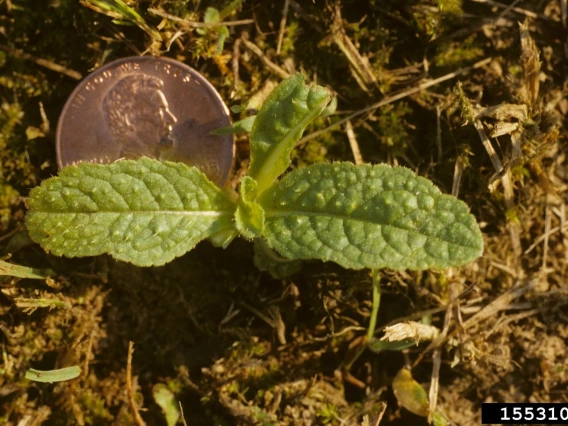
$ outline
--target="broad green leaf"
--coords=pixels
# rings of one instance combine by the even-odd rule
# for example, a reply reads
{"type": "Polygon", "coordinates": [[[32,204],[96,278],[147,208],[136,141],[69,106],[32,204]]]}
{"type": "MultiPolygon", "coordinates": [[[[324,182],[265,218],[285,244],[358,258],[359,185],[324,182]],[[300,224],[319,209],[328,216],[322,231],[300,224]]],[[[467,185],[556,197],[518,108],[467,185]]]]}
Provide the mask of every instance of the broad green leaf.
{"type": "Polygon", "coordinates": [[[45,371],[33,369],[28,369],[25,374],[25,378],[33,381],[47,383],[59,382],[73,379],[78,377],[81,373],[81,369],[78,365],[55,370],[49,370],[45,371]]]}
{"type": "Polygon", "coordinates": [[[258,202],[265,210],[265,228],[263,233],[269,244],[283,256],[292,259],[318,259],[335,262],[346,268],[358,269],[369,268],[414,269],[443,268],[467,264],[482,254],[483,246],[482,236],[474,217],[469,213],[467,205],[454,197],[443,194],[429,181],[404,168],[394,168],[387,165],[355,165],[351,163],[316,164],[292,172],[260,195],[258,202]]]}
{"type": "Polygon", "coordinates": [[[264,224],[265,216],[262,207],[256,202],[257,192],[257,182],[249,176],[245,176],[242,181],[240,189],[241,195],[235,215],[235,224],[238,231],[247,238],[255,238],[260,236],[264,228],[264,224]]]}
{"type": "Polygon", "coordinates": [[[161,265],[189,251],[200,241],[224,229],[231,228],[235,204],[196,168],[180,163],[162,162],[145,157],[136,161],[128,160],[106,165],[85,163],[63,169],[58,177],[48,179],[31,191],[26,223],[31,238],[53,254],[71,257],[93,256],[108,253],[118,260],[127,261],[139,266],[161,265]]]}
{"type": "Polygon", "coordinates": [[[250,174],[258,183],[258,192],[261,193],[273,184],[277,177],[281,175],[290,165],[290,153],[301,136],[306,126],[323,111],[331,97],[331,93],[328,89],[315,85],[304,85],[304,76],[296,75],[285,80],[277,86],[264,103],[261,108],[253,125],[250,140],[251,159],[250,168],[250,174]]]}

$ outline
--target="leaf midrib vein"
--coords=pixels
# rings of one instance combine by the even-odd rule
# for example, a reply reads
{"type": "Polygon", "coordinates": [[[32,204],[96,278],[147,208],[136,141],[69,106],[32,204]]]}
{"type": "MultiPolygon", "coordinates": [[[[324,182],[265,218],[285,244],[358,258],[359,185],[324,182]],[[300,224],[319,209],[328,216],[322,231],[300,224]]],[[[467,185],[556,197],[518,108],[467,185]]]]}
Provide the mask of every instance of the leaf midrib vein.
{"type": "Polygon", "coordinates": [[[139,210],[117,211],[108,211],[104,210],[94,211],[56,211],[36,210],[37,213],[58,214],[114,214],[150,214],[158,216],[162,215],[185,216],[201,216],[212,217],[231,216],[234,211],[218,211],[214,210],[198,211],[186,211],[164,210],[139,210]]]}
{"type": "MultiPolygon", "coordinates": [[[[265,219],[273,218],[298,216],[319,217],[326,217],[334,219],[340,219],[344,221],[350,220],[351,221],[357,221],[372,225],[384,227],[389,226],[409,232],[414,232],[421,235],[424,235],[428,238],[433,238],[444,241],[448,243],[457,245],[468,248],[474,248],[469,246],[445,239],[438,236],[425,234],[416,230],[403,228],[391,223],[385,223],[375,222],[371,220],[340,214],[320,212],[295,211],[287,210],[273,210],[267,209],[265,212],[265,219]]],[[[395,219],[399,220],[400,218],[395,219]]]]}

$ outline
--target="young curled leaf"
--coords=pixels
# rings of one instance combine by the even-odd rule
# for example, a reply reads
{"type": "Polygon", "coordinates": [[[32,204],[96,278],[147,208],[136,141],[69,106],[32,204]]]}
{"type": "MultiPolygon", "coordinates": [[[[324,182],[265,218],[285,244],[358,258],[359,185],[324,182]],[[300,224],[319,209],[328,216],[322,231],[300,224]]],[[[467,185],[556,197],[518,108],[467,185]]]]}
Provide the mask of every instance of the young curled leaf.
{"type": "Polygon", "coordinates": [[[258,192],[260,193],[267,189],[290,165],[290,154],[308,124],[314,119],[319,116],[330,100],[332,95],[329,89],[315,85],[305,85],[303,76],[297,75],[289,78],[278,85],[263,104],[254,122],[250,138],[251,159],[250,168],[250,176],[258,182],[258,192]]]}
{"type": "Polygon", "coordinates": [[[235,215],[235,224],[238,231],[244,236],[251,239],[261,236],[264,228],[265,214],[261,206],[256,202],[257,194],[257,182],[249,176],[245,176],[242,180],[240,189],[241,195],[235,215]]]}
{"type": "Polygon", "coordinates": [[[369,268],[378,269],[382,268],[419,270],[431,268],[445,268],[467,264],[481,255],[483,250],[483,239],[477,224],[466,204],[452,196],[443,194],[429,181],[404,168],[394,168],[387,165],[355,165],[351,163],[316,164],[292,172],[260,195],[258,200],[265,212],[265,228],[263,234],[269,245],[283,256],[292,259],[318,259],[335,262],[346,268],[356,269],[369,268]]]}
{"type": "Polygon", "coordinates": [[[55,255],[71,257],[93,256],[107,253],[119,260],[127,261],[139,266],[153,266],[162,265],[192,249],[198,242],[218,232],[232,227],[232,219],[235,207],[233,202],[202,173],[196,168],[180,163],[163,162],[146,158],[134,161],[127,160],[105,165],[85,163],[63,169],[58,177],[50,178],[31,191],[26,223],[31,238],[55,255]]]}

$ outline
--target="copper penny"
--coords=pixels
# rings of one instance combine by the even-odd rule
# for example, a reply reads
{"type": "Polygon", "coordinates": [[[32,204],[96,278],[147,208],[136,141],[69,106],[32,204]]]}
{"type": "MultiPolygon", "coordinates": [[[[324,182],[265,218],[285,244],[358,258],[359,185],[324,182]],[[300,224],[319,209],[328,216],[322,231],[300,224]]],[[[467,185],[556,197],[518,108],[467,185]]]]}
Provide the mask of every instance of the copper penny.
{"type": "Polygon", "coordinates": [[[223,136],[210,135],[211,130],[230,125],[229,112],[218,93],[204,77],[189,66],[171,59],[147,57],[128,57],[108,63],[85,78],[73,92],[64,107],[58,123],[56,145],[59,167],[76,164],[82,161],[108,163],[121,159],[134,159],[144,156],[163,160],[183,162],[199,168],[217,185],[224,186],[232,167],[234,155],[234,140],[231,135],[223,136]]]}

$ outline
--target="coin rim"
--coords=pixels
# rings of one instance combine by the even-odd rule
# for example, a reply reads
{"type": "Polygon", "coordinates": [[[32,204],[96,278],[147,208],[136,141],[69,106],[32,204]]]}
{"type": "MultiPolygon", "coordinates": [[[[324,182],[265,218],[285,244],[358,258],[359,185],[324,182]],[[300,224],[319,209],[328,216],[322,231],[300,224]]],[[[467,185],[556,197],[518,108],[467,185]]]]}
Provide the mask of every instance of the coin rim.
{"type": "MultiPolygon", "coordinates": [[[[59,116],[56,132],[56,157],[59,170],[63,168],[61,156],[61,142],[62,122],[76,95],[86,86],[85,82],[94,74],[117,65],[124,62],[135,61],[162,61],[183,68],[193,76],[196,75],[200,82],[209,89],[220,103],[225,113],[229,120],[230,125],[232,125],[229,109],[220,95],[213,85],[198,71],[184,63],[171,58],[146,56],[131,56],[114,60],[100,67],[93,71],[80,82],[70,94],[59,116]]],[[[220,183],[219,188],[225,187],[233,171],[236,159],[236,147],[234,135],[230,135],[232,139],[232,154],[231,165],[226,174],[220,183]]],[[[88,159],[84,162],[90,162],[88,159]]]]}

